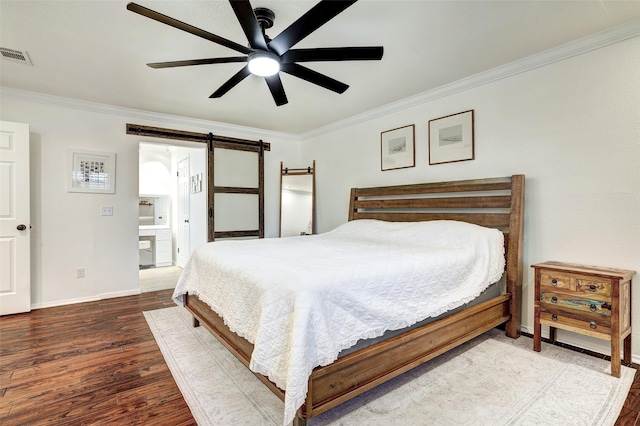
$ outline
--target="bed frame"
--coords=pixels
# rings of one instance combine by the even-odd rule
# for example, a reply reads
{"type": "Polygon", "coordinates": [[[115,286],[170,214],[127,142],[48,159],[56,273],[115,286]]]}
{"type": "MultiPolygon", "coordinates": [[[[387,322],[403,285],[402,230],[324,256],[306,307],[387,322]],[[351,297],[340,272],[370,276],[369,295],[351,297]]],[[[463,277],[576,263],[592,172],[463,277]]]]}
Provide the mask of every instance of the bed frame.
{"type": "MultiPolygon", "coordinates": [[[[348,220],[375,219],[390,221],[458,220],[499,229],[505,234],[506,287],[499,296],[454,314],[339,358],[330,365],[315,368],[309,380],[306,402],[299,410],[293,424],[297,426],[305,425],[308,419],[332,408],[437,356],[495,327],[505,324],[506,335],[513,338],[519,337],[521,304],[524,200],[524,175],[514,175],[510,177],[381,187],[352,189],[348,220]]],[[[194,327],[201,323],[248,367],[254,345],[229,330],[219,316],[195,296],[185,295],[185,305],[194,317],[194,327]]],[[[284,392],[262,375],[256,374],[271,390],[284,400],[284,392]]]]}

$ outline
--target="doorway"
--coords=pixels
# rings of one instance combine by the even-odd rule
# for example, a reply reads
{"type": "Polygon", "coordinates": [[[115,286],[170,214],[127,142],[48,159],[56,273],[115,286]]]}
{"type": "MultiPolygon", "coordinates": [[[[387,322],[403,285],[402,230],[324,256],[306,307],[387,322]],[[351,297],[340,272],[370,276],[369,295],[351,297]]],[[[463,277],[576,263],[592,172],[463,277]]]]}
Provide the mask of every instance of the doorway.
{"type": "Polygon", "coordinates": [[[139,202],[140,206],[139,229],[140,258],[139,283],[142,292],[174,288],[185,264],[193,249],[206,242],[207,227],[206,204],[207,197],[206,179],[200,180],[207,169],[207,158],[206,147],[199,143],[171,142],[139,142],[139,202]],[[200,181],[200,185],[192,185],[200,181]]]}

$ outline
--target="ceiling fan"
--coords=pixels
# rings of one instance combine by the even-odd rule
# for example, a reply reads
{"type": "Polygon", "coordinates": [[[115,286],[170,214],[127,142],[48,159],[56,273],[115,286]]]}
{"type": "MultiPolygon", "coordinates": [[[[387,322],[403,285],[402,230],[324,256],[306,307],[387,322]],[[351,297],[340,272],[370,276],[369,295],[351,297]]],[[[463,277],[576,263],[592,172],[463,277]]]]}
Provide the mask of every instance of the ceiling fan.
{"type": "Polygon", "coordinates": [[[264,77],[277,107],[288,103],[279,72],[284,72],[337,93],[342,93],[350,86],[299,64],[299,62],[371,60],[381,60],[383,53],[383,47],[342,47],[299,49],[290,49],[296,44],[357,1],[353,0],[345,1],[322,0],[273,39],[265,34],[265,30],[272,27],[275,14],[267,8],[259,8],[253,9],[249,1],[230,0],[231,6],[250,44],[245,46],[203,30],[134,3],[128,3],[127,9],[141,15],[208,40],[246,55],[244,56],[198,59],[152,63],[146,64],[153,68],[166,68],[197,65],[242,62],[248,63],[209,97],[218,99],[251,74],[264,77]]]}

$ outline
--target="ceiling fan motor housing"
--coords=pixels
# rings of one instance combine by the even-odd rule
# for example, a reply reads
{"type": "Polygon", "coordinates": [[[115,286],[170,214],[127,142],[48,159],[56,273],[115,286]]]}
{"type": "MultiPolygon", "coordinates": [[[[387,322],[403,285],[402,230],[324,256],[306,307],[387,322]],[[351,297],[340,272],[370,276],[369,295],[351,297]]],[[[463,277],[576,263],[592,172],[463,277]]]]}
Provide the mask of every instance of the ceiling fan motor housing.
{"type": "Polygon", "coordinates": [[[275,15],[273,11],[267,8],[255,8],[254,13],[258,22],[263,30],[273,27],[273,22],[275,18],[275,15]]]}

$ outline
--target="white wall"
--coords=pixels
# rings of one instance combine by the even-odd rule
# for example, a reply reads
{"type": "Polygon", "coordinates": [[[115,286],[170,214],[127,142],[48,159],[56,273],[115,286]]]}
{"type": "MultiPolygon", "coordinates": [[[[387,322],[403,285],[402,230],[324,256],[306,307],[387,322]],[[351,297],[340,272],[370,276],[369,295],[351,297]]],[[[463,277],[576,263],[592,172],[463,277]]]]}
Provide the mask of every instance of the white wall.
{"type": "Polygon", "coordinates": [[[138,271],[138,146],[140,141],[155,142],[167,142],[163,139],[143,138],[125,133],[125,123],[174,128],[205,133],[210,132],[233,137],[255,139],[262,138],[271,144],[271,151],[265,154],[265,226],[267,236],[278,237],[280,161],[296,161],[299,155],[299,147],[288,136],[271,133],[258,133],[242,128],[235,130],[229,126],[214,122],[206,123],[146,113],[27,93],[14,93],[7,89],[0,98],[1,120],[30,123],[31,149],[30,163],[31,173],[32,308],[37,308],[139,293],[138,271]],[[116,194],[66,193],[67,147],[75,147],[116,153],[116,194]],[[100,208],[103,204],[113,206],[113,216],[100,216],[100,208]],[[76,278],[76,270],[79,266],[85,268],[85,278],[76,278]]]}
{"type": "Polygon", "coordinates": [[[139,195],[172,195],[172,190],[171,157],[171,153],[166,150],[166,145],[158,145],[140,144],[139,155],[139,195]]]}
{"type": "MultiPolygon", "coordinates": [[[[640,71],[640,38],[636,37],[616,44],[366,122],[314,138],[305,142],[302,156],[308,159],[317,159],[317,230],[322,233],[346,221],[350,187],[384,185],[504,176],[523,173],[526,179],[523,324],[532,332],[533,318],[533,276],[530,264],[552,260],[607,266],[640,271],[640,71]],[[475,109],[475,161],[428,166],[427,147],[428,120],[469,109],[475,109]],[[380,132],[409,124],[416,124],[416,168],[380,172],[380,132]]],[[[605,353],[610,352],[606,342],[559,331],[559,340],[589,346],[605,353]]],[[[640,314],[633,317],[635,362],[640,360],[640,314]]],[[[633,291],[634,307],[640,302],[640,275],[636,275],[633,291]]]]}
{"type": "MultiPolygon", "coordinates": [[[[316,159],[317,232],[329,230],[346,221],[350,187],[409,183],[527,174],[523,324],[530,329],[533,322],[533,277],[530,265],[548,259],[640,270],[640,54],[640,37],[628,40],[523,73],[304,141],[302,147],[286,136],[265,135],[273,150],[266,154],[265,181],[265,225],[267,237],[278,237],[280,160],[288,164],[305,164],[316,159]],[[474,108],[476,160],[432,166],[427,166],[427,120],[474,108]],[[416,124],[416,168],[380,172],[380,132],[409,124],[416,124]]],[[[204,130],[202,125],[178,125],[160,116],[135,114],[90,106],[71,107],[69,102],[48,102],[37,97],[1,96],[1,119],[31,124],[32,278],[32,302],[37,307],[136,293],[138,289],[137,249],[138,141],[158,141],[124,134],[126,122],[203,132],[216,131],[216,122],[204,130]],[[71,146],[117,153],[116,191],[114,195],[66,193],[66,148],[71,146]],[[100,205],[113,205],[114,217],[100,217],[100,205]],[[75,268],[86,267],[86,278],[75,278],[75,268]]],[[[559,339],[608,353],[606,342],[560,332],[559,339]]],[[[633,317],[635,361],[640,361],[640,317],[633,317]]],[[[633,292],[634,306],[640,299],[640,276],[636,276],[633,292]]],[[[234,133],[225,128],[219,134],[256,139],[255,134],[234,133]]]]}

